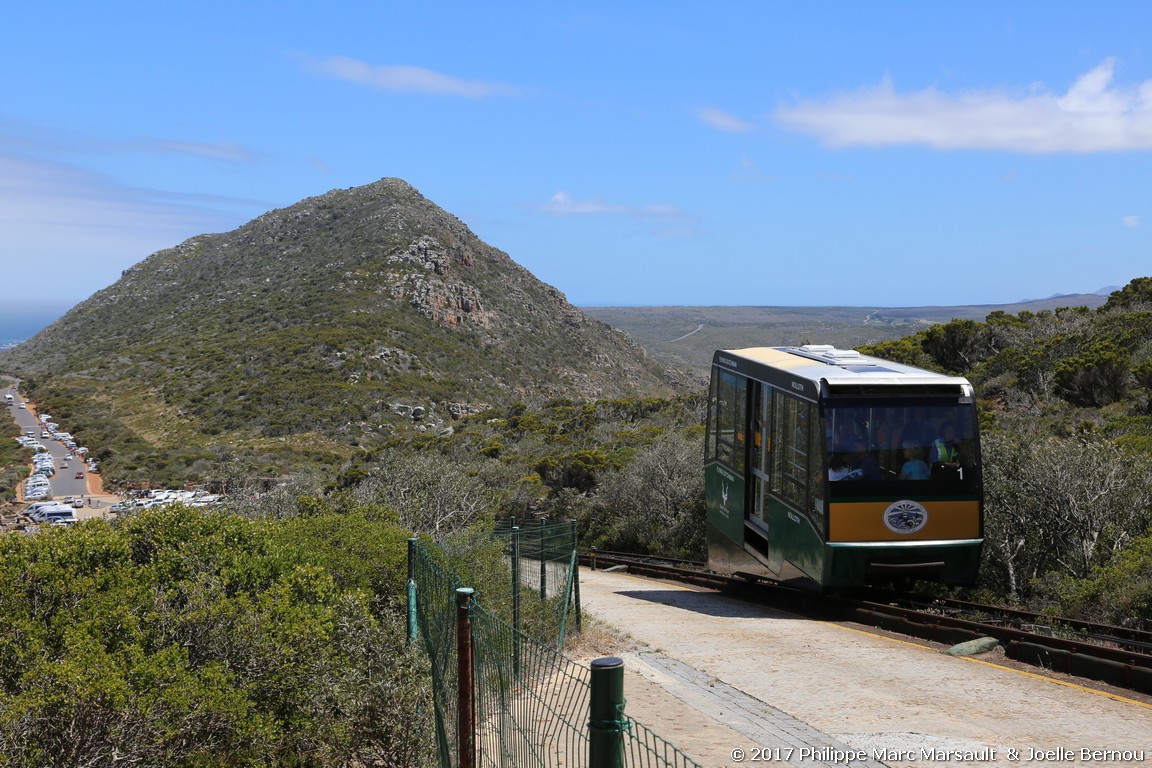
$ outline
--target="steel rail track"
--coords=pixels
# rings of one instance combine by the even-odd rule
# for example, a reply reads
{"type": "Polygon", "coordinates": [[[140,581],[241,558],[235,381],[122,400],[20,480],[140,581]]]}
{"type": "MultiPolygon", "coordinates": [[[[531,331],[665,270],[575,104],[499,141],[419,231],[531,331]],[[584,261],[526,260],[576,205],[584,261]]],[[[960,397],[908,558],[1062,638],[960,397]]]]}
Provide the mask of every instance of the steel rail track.
{"type": "Polygon", "coordinates": [[[581,555],[581,563],[600,569],[626,568],[628,572],[715,589],[738,598],[821,620],[852,621],[952,646],[981,638],[995,638],[1009,658],[1058,672],[1099,681],[1152,696],[1152,632],[1050,617],[1009,608],[891,593],[871,593],[866,597],[818,594],[785,586],[754,576],[718,574],[707,570],[702,563],[633,555],[627,553],[594,551],[581,555]],[[974,614],[989,617],[977,621],[974,614]]]}

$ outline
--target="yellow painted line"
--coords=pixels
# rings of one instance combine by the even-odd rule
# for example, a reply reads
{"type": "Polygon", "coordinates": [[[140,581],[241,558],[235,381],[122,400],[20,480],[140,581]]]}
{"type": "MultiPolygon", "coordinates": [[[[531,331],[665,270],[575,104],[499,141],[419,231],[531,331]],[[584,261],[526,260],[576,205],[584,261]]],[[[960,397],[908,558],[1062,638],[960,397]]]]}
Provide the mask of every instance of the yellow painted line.
{"type": "MultiPolygon", "coordinates": [[[[979,659],[963,656],[959,656],[955,658],[995,668],[1100,696],[1116,701],[1152,710],[1152,704],[1050,677],[979,659]]],[[[826,623],[825,625],[883,640],[935,653],[940,653],[928,645],[891,637],[871,631],[850,627],[837,623],[826,623]]],[[[681,587],[674,584],[663,584],[683,591],[706,592],[716,592],[708,588],[688,586],[681,587]]],[[[794,613],[780,609],[773,609],[762,606],[766,610],[807,620],[813,620],[794,613]]],[[[651,583],[651,578],[623,572],[618,572],[609,575],[620,575],[651,583]]]]}
{"type": "Polygon", "coordinates": [[[1038,674],[1003,666],[999,664],[969,657],[958,657],[971,662],[1006,670],[1052,683],[1108,698],[1120,702],[1130,704],[1152,710],[1152,704],[1147,703],[1121,696],[1038,674]]]}
{"type": "MultiPolygon", "coordinates": [[[[1120,702],[1130,704],[1152,710],[1152,704],[1135,700],[1105,691],[1098,690],[1039,674],[1017,669],[992,662],[965,656],[957,656],[959,659],[1011,672],[1036,679],[1108,698],[1120,702]]],[[[844,630],[868,635],[892,642],[911,646],[924,650],[938,652],[928,646],[909,641],[902,640],[871,632],[837,624],[832,624],[844,630]]]]}

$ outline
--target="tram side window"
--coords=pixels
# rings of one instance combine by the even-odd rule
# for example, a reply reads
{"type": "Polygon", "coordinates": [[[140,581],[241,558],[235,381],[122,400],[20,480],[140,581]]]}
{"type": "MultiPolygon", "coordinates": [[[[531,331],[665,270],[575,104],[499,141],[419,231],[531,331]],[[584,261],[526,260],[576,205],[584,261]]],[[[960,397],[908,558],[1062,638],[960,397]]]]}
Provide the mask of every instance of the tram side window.
{"type": "Polygon", "coordinates": [[[755,384],[752,401],[751,422],[750,428],[752,444],[752,469],[759,471],[766,478],[770,470],[766,458],[770,454],[771,446],[771,437],[768,430],[771,419],[771,403],[772,387],[762,384],[755,384]]]}
{"type": "Polygon", "coordinates": [[[744,470],[746,421],[746,395],[747,379],[725,371],[719,371],[715,397],[716,443],[716,458],[742,474],[744,470]]]}
{"type": "Polygon", "coordinates": [[[714,375],[710,383],[706,431],[705,454],[705,461],[709,462],[717,458],[717,438],[718,426],[717,422],[718,412],[718,399],[719,375],[714,375]]]}
{"type": "Polygon", "coordinates": [[[826,456],[822,455],[822,439],[820,422],[816,415],[816,406],[808,404],[804,404],[808,406],[809,444],[810,448],[809,465],[808,502],[805,509],[819,535],[824,536],[825,526],[825,508],[823,500],[823,493],[825,486],[824,480],[826,475],[826,456]]]}
{"type": "Polygon", "coordinates": [[[812,455],[815,434],[813,404],[779,392],[773,399],[772,473],[771,478],[772,491],[798,509],[806,512],[808,508],[808,488],[812,460],[818,458],[812,455]]]}

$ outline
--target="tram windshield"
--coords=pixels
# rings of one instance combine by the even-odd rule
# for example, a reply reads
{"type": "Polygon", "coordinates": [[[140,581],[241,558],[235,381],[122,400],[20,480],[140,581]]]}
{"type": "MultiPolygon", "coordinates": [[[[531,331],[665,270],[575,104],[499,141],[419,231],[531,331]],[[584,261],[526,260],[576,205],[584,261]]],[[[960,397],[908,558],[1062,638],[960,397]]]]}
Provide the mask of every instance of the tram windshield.
{"type": "Polygon", "coordinates": [[[978,464],[975,407],[970,403],[959,403],[954,400],[928,400],[911,402],[903,399],[898,401],[826,403],[823,418],[828,479],[836,486],[849,482],[922,483],[926,481],[957,491],[976,488],[978,464]]]}

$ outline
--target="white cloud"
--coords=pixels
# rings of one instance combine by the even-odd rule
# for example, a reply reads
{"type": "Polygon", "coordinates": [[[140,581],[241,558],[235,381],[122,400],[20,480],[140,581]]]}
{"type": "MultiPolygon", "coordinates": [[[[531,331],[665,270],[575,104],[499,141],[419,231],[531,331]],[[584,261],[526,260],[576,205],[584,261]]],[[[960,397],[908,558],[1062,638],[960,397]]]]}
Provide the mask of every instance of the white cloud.
{"type": "Polygon", "coordinates": [[[1122,216],[1122,221],[1125,226],[1131,228],[1138,228],[1141,223],[1140,217],[1136,215],[1128,215],[1123,217],[1122,216]]]}
{"type": "Polygon", "coordinates": [[[712,108],[702,108],[696,111],[698,118],[706,124],[718,130],[733,133],[748,133],[757,129],[754,125],[726,112],[712,108]]]}
{"type": "Polygon", "coordinates": [[[623,206],[612,206],[598,200],[577,202],[567,192],[558,191],[545,203],[538,206],[539,210],[552,214],[561,216],[578,215],[599,215],[620,213],[624,212],[623,206]]]}
{"type": "Polygon", "coordinates": [[[300,56],[305,68],[314,73],[363,85],[385,91],[422,93],[478,99],[494,96],[514,97],[522,95],[521,89],[503,83],[461,79],[416,66],[402,65],[373,65],[346,57],[331,57],[322,59],[300,56]]]}
{"type": "Polygon", "coordinates": [[[567,192],[559,191],[548,202],[535,206],[540,210],[556,216],[613,215],[645,219],[682,220],[690,218],[687,214],[674,206],[663,204],[651,204],[638,206],[621,204],[611,204],[598,199],[578,201],[574,199],[567,192]]]}
{"type": "Polygon", "coordinates": [[[931,88],[901,95],[887,77],[879,85],[835,96],[825,101],[806,101],[778,108],[772,117],[778,124],[793,131],[813,135],[832,146],[924,145],[937,149],[992,149],[1038,154],[1152,150],[1152,79],[1130,88],[1113,87],[1115,60],[1109,59],[1081,77],[1061,96],[1034,85],[1027,93],[1014,94],[1001,91],[975,91],[952,95],[931,88]]]}
{"type": "Polygon", "coordinates": [[[558,191],[547,202],[530,206],[536,209],[556,217],[599,216],[619,217],[643,222],[648,234],[665,238],[680,238],[693,237],[700,234],[696,217],[673,205],[661,204],[631,205],[606,202],[600,199],[576,200],[568,192],[558,191]]]}

